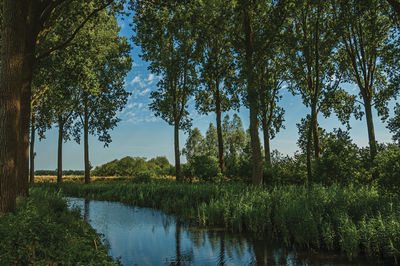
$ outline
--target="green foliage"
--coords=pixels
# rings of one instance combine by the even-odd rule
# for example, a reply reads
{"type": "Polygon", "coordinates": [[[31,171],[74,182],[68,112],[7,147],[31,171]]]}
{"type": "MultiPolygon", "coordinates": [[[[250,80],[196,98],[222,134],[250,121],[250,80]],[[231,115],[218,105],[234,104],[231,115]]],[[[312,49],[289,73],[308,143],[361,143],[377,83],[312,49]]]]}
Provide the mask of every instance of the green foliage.
{"type": "Polygon", "coordinates": [[[223,226],[227,229],[237,232],[248,232],[259,237],[269,237],[280,241],[288,246],[294,243],[301,247],[336,251],[341,250],[350,258],[356,257],[360,252],[370,256],[382,256],[395,259],[399,258],[400,242],[400,196],[396,195],[391,197],[379,194],[377,188],[362,186],[343,186],[335,185],[327,187],[320,185],[314,185],[309,188],[302,186],[285,185],[268,188],[249,186],[242,183],[226,183],[222,184],[202,183],[189,184],[170,182],[147,184],[117,183],[95,183],[84,186],[74,183],[64,183],[58,186],[50,183],[35,185],[50,190],[61,190],[65,195],[90,198],[100,200],[120,201],[129,204],[157,208],[178,216],[195,219],[200,225],[223,226]]]}
{"type": "Polygon", "coordinates": [[[314,181],[326,184],[330,184],[337,183],[341,184],[362,183],[366,183],[370,178],[367,169],[364,168],[362,164],[362,159],[360,155],[358,147],[352,141],[348,132],[335,129],[334,133],[329,133],[323,138],[322,155],[320,159],[316,164],[314,181]]]}
{"type": "Polygon", "coordinates": [[[203,181],[214,181],[215,179],[220,173],[219,163],[217,158],[213,156],[203,155],[198,155],[200,156],[195,156],[191,158],[188,162],[185,167],[185,173],[187,178],[191,179],[195,177],[203,181]]]}
{"type": "Polygon", "coordinates": [[[398,193],[400,188],[400,147],[395,145],[389,145],[377,155],[374,161],[375,166],[375,170],[379,173],[379,177],[378,182],[381,187],[388,190],[392,192],[398,193]]]}
{"type": "Polygon", "coordinates": [[[152,176],[157,175],[170,175],[172,167],[168,161],[165,157],[157,157],[147,161],[143,158],[139,157],[132,157],[128,156],[119,160],[115,160],[96,167],[93,171],[92,169],[91,175],[96,176],[127,176],[134,177],[141,173],[146,172],[150,172],[152,176]]]}
{"type": "Polygon", "coordinates": [[[192,157],[200,155],[204,153],[204,139],[199,129],[197,128],[193,128],[195,129],[189,130],[187,139],[186,140],[185,147],[182,152],[183,155],[185,155],[187,160],[189,161],[192,157]]]}
{"type": "Polygon", "coordinates": [[[394,111],[394,117],[389,119],[388,128],[394,135],[392,136],[393,140],[400,144],[400,104],[398,103],[397,102],[394,111]]]}
{"type": "Polygon", "coordinates": [[[73,265],[118,265],[118,263],[114,262],[108,257],[106,247],[102,245],[101,238],[80,216],[80,211],[68,211],[65,200],[56,192],[49,192],[36,188],[30,190],[30,197],[21,201],[15,213],[9,213],[0,217],[0,265],[48,265],[52,264],[73,265]]]}

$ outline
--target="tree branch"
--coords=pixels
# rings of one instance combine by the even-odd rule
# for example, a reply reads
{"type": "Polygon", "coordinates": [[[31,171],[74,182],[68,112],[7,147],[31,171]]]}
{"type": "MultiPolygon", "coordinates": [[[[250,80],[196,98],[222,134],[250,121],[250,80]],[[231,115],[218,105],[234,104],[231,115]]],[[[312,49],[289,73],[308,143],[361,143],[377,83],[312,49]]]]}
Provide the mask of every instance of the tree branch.
{"type": "Polygon", "coordinates": [[[100,7],[92,11],[84,20],[75,30],[68,39],[59,44],[40,55],[38,55],[36,59],[38,61],[48,56],[53,52],[60,49],[65,48],[75,37],[81,29],[85,26],[87,22],[99,12],[109,6],[113,1],[114,0],[109,0],[107,3],[100,7]]]}

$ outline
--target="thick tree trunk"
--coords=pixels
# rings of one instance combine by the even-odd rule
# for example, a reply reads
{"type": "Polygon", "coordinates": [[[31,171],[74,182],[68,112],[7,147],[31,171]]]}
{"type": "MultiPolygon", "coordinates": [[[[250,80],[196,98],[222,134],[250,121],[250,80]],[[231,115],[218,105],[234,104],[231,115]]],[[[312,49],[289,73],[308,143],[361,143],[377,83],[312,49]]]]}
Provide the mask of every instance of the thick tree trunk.
{"type": "Polygon", "coordinates": [[[251,24],[251,14],[247,6],[245,11],[244,22],[245,37],[246,55],[246,62],[247,88],[248,98],[250,113],[250,130],[252,153],[253,166],[252,169],[252,183],[255,185],[262,185],[263,181],[263,175],[262,162],[261,149],[258,131],[258,93],[255,85],[254,78],[253,53],[253,34],[251,24]]]}
{"type": "Polygon", "coordinates": [[[64,130],[64,126],[62,121],[60,120],[59,119],[58,125],[59,129],[58,142],[58,147],[57,166],[57,183],[61,183],[62,181],[62,150],[64,130]]]}
{"type": "Polygon", "coordinates": [[[85,113],[84,126],[84,154],[85,180],[85,184],[89,184],[90,182],[90,168],[89,155],[88,132],[89,128],[88,123],[88,118],[86,114],[85,113]]]}
{"type": "Polygon", "coordinates": [[[18,147],[20,127],[20,103],[23,72],[24,50],[26,26],[26,12],[25,7],[27,4],[27,0],[3,0],[3,15],[2,48],[1,56],[2,60],[0,82],[0,175],[0,212],[7,212],[15,209],[16,189],[16,180],[18,176],[18,147]]]}
{"type": "Polygon", "coordinates": [[[179,128],[177,122],[175,122],[174,127],[174,143],[175,161],[176,179],[178,182],[182,182],[183,180],[180,169],[180,158],[179,139],[179,128]]]}
{"type": "Polygon", "coordinates": [[[20,133],[19,138],[20,147],[18,151],[18,167],[17,190],[17,196],[28,196],[29,192],[29,185],[28,181],[29,173],[29,130],[31,111],[31,86],[33,66],[34,57],[33,50],[34,42],[28,49],[28,42],[25,49],[30,51],[29,52],[25,51],[25,55],[23,71],[23,80],[21,98],[21,104],[20,133]]]}
{"type": "Polygon", "coordinates": [[[219,83],[220,82],[216,81],[215,101],[216,107],[215,112],[216,110],[216,122],[217,128],[218,144],[219,160],[219,164],[221,172],[221,173],[225,173],[225,167],[224,148],[223,139],[221,121],[221,105],[220,98],[219,83]]]}
{"type": "Polygon", "coordinates": [[[270,138],[268,125],[267,121],[267,117],[266,113],[264,113],[262,119],[263,136],[264,142],[265,162],[266,160],[267,167],[271,167],[272,165],[270,151],[270,138]]]}
{"type": "Polygon", "coordinates": [[[31,111],[31,86],[35,61],[35,49],[37,36],[38,32],[36,28],[40,17],[39,5],[33,1],[29,1],[28,6],[24,7],[28,11],[26,27],[25,43],[22,84],[21,99],[21,117],[19,141],[21,147],[18,152],[18,167],[17,190],[17,195],[22,196],[28,196],[29,192],[29,184],[28,180],[29,174],[29,130],[31,111]]]}
{"type": "Polygon", "coordinates": [[[35,169],[34,165],[35,155],[34,149],[35,139],[35,115],[33,111],[31,114],[31,128],[30,135],[31,133],[30,148],[30,184],[33,184],[34,182],[34,173],[35,169]]]}

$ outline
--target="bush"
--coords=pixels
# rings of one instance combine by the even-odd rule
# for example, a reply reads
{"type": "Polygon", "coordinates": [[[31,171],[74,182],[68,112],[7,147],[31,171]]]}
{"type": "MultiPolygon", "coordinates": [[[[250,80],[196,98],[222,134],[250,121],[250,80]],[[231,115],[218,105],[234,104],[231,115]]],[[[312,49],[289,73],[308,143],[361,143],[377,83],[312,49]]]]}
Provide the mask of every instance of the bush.
{"type": "Polygon", "coordinates": [[[204,181],[213,181],[220,173],[220,171],[218,159],[213,156],[203,155],[198,156],[193,156],[184,168],[183,172],[186,177],[190,179],[196,177],[204,181]]]}
{"type": "Polygon", "coordinates": [[[154,177],[155,179],[155,175],[154,172],[150,171],[142,171],[140,172],[134,176],[133,182],[138,183],[147,183],[151,182],[154,177]]]}
{"type": "Polygon", "coordinates": [[[388,145],[386,149],[380,152],[376,157],[374,162],[375,166],[374,170],[379,174],[379,178],[378,183],[381,188],[394,192],[398,192],[400,188],[400,147],[393,145],[388,145]]]}
{"type": "Polygon", "coordinates": [[[336,183],[344,184],[359,183],[367,183],[370,179],[367,169],[363,165],[363,160],[358,149],[357,145],[352,142],[348,132],[339,129],[325,136],[322,156],[319,161],[315,164],[316,167],[313,181],[330,185],[336,183]]]}

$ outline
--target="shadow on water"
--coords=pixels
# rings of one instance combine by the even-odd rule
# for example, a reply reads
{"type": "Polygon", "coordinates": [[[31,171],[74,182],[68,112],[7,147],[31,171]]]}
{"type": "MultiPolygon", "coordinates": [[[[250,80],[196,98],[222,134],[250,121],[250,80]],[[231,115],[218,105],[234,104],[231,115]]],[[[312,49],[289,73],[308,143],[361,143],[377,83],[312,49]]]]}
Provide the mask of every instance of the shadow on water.
{"type": "Polygon", "coordinates": [[[268,239],[262,240],[256,240],[247,235],[230,233],[225,231],[221,228],[202,228],[158,210],[125,205],[120,203],[101,201],[90,201],[86,199],[74,198],[67,198],[68,206],[72,208],[79,208],[85,220],[89,222],[94,229],[103,235],[103,243],[109,247],[109,255],[120,260],[123,265],[254,265],[371,265],[384,264],[375,260],[371,261],[363,258],[349,262],[344,255],[332,253],[320,253],[297,250],[296,247],[284,248],[278,244],[272,244],[268,239]]]}

